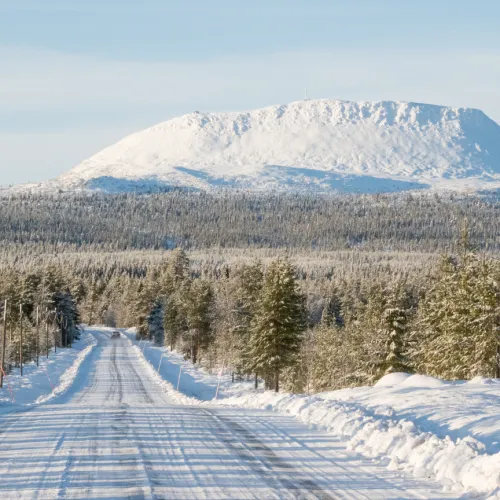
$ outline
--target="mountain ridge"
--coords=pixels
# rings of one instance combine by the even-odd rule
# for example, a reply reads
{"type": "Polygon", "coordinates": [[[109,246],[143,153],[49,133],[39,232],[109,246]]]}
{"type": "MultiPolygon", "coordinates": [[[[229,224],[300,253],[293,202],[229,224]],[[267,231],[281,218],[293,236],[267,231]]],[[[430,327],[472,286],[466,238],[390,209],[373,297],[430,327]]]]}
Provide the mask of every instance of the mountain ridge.
{"type": "Polygon", "coordinates": [[[454,188],[475,188],[500,185],[500,126],[479,110],[399,101],[366,101],[358,102],[321,99],[294,102],[245,112],[213,113],[195,112],[172,119],[128,136],[86,160],[53,181],[39,185],[38,189],[54,187],[64,190],[84,189],[110,192],[151,190],[155,188],[178,187],[210,190],[224,188],[237,188],[254,190],[380,192],[437,187],[454,188]]]}

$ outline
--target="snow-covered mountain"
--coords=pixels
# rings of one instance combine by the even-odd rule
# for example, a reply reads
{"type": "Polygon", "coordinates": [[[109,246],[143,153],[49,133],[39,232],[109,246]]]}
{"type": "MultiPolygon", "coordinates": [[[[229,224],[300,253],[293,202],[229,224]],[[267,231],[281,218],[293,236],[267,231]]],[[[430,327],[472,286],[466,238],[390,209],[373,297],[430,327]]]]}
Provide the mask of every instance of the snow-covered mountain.
{"type": "Polygon", "coordinates": [[[205,189],[228,187],[259,189],[372,192],[377,191],[394,191],[429,187],[462,188],[495,187],[500,184],[500,126],[479,110],[403,102],[352,102],[336,100],[308,100],[241,113],[191,113],[129,136],[102,151],[53,181],[39,186],[44,188],[105,190],[109,192],[152,189],[175,186],[205,189]]]}

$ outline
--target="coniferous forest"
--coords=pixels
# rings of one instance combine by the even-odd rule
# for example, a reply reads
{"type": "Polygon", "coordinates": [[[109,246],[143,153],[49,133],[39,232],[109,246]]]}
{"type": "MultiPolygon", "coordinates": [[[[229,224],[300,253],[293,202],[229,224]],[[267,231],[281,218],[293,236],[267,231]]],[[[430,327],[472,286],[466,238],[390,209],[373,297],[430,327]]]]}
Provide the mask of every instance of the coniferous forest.
{"type": "Polygon", "coordinates": [[[0,307],[5,319],[5,346],[2,350],[5,370],[34,360],[49,349],[70,347],[81,323],[137,328],[137,335],[182,352],[187,359],[214,371],[223,364],[231,369],[235,380],[250,379],[274,389],[308,393],[373,383],[386,373],[399,371],[416,372],[449,379],[500,376],[500,206],[495,196],[435,195],[424,194],[315,196],[189,193],[176,191],[146,195],[22,195],[0,198],[0,307]]]}

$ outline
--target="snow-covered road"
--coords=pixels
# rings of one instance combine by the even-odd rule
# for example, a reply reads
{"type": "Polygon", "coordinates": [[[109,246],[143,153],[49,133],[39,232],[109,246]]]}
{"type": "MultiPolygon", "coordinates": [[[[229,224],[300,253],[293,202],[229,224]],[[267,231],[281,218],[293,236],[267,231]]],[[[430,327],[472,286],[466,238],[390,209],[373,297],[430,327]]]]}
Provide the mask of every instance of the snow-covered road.
{"type": "Polygon", "coordinates": [[[382,464],[377,464],[347,451],[344,444],[331,435],[310,429],[293,418],[267,411],[209,406],[182,406],[173,404],[140,361],[140,355],[127,339],[110,340],[108,331],[94,331],[98,344],[84,362],[70,390],[46,404],[0,417],[0,499],[114,498],[151,499],[281,498],[362,499],[457,498],[457,495],[443,493],[438,485],[387,470],[382,464]]]}

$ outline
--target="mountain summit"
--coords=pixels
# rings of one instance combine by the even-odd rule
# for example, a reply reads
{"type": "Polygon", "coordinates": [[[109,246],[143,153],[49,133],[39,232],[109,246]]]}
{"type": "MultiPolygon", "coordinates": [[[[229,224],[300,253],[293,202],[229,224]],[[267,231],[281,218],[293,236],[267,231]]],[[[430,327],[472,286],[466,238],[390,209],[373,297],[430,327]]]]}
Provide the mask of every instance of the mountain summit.
{"type": "Polygon", "coordinates": [[[500,126],[479,110],[403,102],[352,102],[337,100],[308,100],[241,113],[192,113],[166,122],[129,136],[102,151],[49,184],[64,190],[82,189],[101,190],[109,192],[160,189],[173,186],[203,189],[230,187],[265,190],[370,192],[403,190],[430,187],[485,187],[500,183],[500,126]]]}

